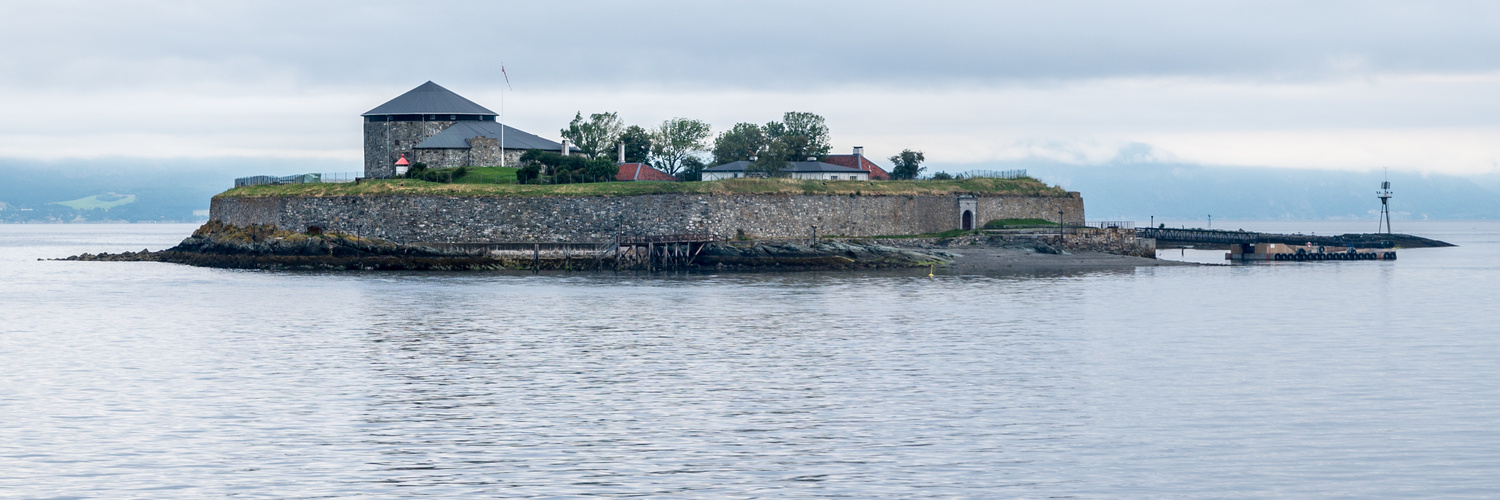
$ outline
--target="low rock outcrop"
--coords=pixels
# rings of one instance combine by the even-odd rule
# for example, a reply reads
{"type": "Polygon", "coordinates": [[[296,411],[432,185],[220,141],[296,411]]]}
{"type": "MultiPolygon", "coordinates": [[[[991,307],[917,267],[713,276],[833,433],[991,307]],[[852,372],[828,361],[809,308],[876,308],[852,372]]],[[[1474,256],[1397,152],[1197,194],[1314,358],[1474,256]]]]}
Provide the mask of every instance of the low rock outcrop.
{"type": "MultiPolygon", "coordinates": [[[[146,261],[178,263],[203,267],[287,270],[467,270],[599,269],[612,266],[617,261],[611,258],[538,259],[506,257],[486,251],[399,244],[386,241],[327,232],[294,233],[266,225],[236,226],[211,220],[179,244],[167,250],[76,255],[61,260],[88,261],[146,261]]],[[[944,251],[903,249],[883,245],[825,241],[810,245],[788,242],[751,242],[709,243],[686,269],[733,270],[804,270],[915,267],[946,263],[955,256],[944,251]]]]}
{"type": "Polygon", "coordinates": [[[169,262],[205,267],[253,269],[345,270],[454,270],[503,269],[505,262],[459,251],[407,245],[334,233],[293,233],[265,225],[242,227],[209,221],[176,246],[159,252],[142,251],[113,254],[84,254],[63,259],[83,261],[146,261],[169,262]]]}
{"type": "Polygon", "coordinates": [[[695,261],[696,266],[707,268],[728,269],[859,269],[917,267],[950,262],[956,256],[947,252],[935,250],[916,250],[859,242],[821,241],[810,245],[790,242],[711,243],[695,261]]]}

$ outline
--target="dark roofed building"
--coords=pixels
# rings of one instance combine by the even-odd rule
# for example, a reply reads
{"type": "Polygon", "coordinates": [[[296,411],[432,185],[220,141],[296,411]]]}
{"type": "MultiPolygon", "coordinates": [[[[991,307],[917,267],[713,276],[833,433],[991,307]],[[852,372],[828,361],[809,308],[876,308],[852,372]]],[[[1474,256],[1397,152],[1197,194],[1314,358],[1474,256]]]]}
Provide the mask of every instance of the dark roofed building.
{"type": "Polygon", "coordinates": [[[560,142],[551,141],[517,129],[494,122],[459,122],[414,146],[418,149],[441,148],[467,148],[466,139],[482,136],[498,138],[503,132],[506,138],[506,149],[540,149],[554,151],[561,151],[560,142]]]}
{"type": "Polygon", "coordinates": [[[455,121],[462,120],[493,121],[497,114],[431,81],[429,81],[363,114],[367,121],[435,121],[442,120],[455,121]]]}
{"type": "Polygon", "coordinates": [[[394,162],[404,154],[412,162],[424,163],[433,168],[447,168],[465,166],[514,165],[527,148],[562,152],[562,145],[496,122],[496,113],[433,82],[429,81],[363,114],[364,130],[365,176],[375,178],[389,177],[395,174],[394,162]]]}
{"type": "MultiPolygon", "coordinates": [[[[782,171],[792,178],[799,179],[832,180],[869,180],[869,172],[853,168],[815,161],[801,161],[799,162],[788,162],[788,166],[782,171]]],[[[752,162],[742,160],[708,168],[702,171],[702,180],[707,181],[754,176],[748,169],[752,162]]]]}

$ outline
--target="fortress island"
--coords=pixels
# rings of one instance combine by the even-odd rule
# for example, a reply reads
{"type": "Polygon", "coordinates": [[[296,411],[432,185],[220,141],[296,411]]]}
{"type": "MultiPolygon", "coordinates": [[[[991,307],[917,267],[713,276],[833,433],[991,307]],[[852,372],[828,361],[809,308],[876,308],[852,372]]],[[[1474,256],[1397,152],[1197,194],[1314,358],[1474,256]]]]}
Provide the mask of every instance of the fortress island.
{"type": "Polygon", "coordinates": [[[211,200],[210,222],[176,248],[138,258],[230,267],[387,269],[602,268],[809,268],[938,266],[953,262],[959,251],[946,248],[994,247],[1053,255],[1087,250],[1150,258],[1154,253],[1151,240],[1138,240],[1127,227],[1086,227],[1083,197],[1018,173],[939,180],[887,180],[891,174],[856,148],[851,155],[826,155],[788,162],[779,170],[756,172],[751,160],[705,168],[702,181],[683,182],[645,163],[625,161],[623,143],[617,161],[585,157],[568,140],[554,141],[499,123],[495,112],[430,81],[361,115],[364,135],[364,173],[352,182],[324,182],[313,174],[292,179],[246,178],[211,200]],[[610,175],[563,183],[572,172],[602,172],[610,175]]]}

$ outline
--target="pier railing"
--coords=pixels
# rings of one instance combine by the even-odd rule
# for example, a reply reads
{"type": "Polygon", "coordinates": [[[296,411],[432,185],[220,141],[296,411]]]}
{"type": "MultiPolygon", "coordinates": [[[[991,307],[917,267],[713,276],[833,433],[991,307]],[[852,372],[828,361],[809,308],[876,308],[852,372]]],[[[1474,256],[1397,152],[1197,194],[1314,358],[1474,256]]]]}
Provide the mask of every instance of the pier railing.
{"type": "Polygon", "coordinates": [[[617,236],[617,243],[622,246],[627,245],[666,244],[677,243],[703,243],[717,241],[716,235],[705,233],[688,233],[686,234],[658,235],[636,236],[617,236]]]}
{"type": "Polygon", "coordinates": [[[1148,228],[1136,229],[1136,237],[1151,238],[1162,240],[1213,243],[1257,243],[1260,237],[1261,233],[1225,231],[1196,229],[1148,228]]]}

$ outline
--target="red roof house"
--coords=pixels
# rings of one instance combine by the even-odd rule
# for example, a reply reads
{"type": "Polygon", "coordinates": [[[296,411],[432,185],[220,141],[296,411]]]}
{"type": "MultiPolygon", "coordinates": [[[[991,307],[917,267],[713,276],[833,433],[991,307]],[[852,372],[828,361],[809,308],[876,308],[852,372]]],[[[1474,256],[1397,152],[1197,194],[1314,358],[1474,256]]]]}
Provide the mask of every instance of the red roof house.
{"type": "Polygon", "coordinates": [[[828,155],[824,162],[835,165],[859,169],[869,172],[869,178],[872,180],[889,180],[890,176],[888,172],[873,162],[863,156],[863,147],[857,146],[853,148],[853,154],[843,155],[828,155]]]}
{"type": "Polygon", "coordinates": [[[616,181],[653,181],[674,182],[678,180],[675,177],[643,163],[621,163],[616,176],[616,181]]]}

